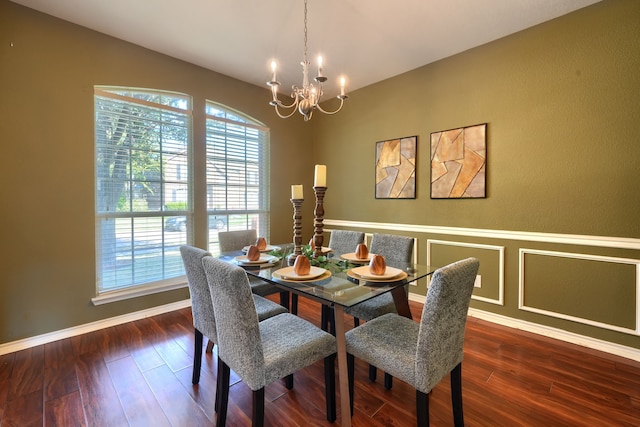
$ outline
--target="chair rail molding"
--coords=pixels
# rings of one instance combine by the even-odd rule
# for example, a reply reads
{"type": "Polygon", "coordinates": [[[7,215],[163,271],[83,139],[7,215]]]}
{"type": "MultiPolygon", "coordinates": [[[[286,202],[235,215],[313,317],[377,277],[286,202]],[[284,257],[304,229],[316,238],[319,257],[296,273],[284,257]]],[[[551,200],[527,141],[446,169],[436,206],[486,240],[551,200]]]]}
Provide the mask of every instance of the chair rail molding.
{"type": "Polygon", "coordinates": [[[640,239],[619,237],[605,236],[579,235],[535,232],[468,228],[391,223],[368,222],[330,219],[324,218],[324,224],[328,226],[334,226],[356,228],[378,229],[450,235],[497,239],[517,240],[534,242],[555,243],[585,246],[605,247],[610,248],[640,250],[640,239]]]}

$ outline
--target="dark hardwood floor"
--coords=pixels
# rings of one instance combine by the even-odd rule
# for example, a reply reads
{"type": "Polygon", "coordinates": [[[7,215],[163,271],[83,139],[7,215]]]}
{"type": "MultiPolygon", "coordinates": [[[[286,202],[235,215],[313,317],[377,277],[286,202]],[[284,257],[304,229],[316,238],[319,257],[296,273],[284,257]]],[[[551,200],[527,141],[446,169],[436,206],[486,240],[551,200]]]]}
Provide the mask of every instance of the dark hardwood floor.
{"type": "MultiPolygon", "coordinates": [[[[215,424],[213,407],[215,391],[216,362],[210,353],[204,358],[200,385],[191,385],[193,338],[190,308],[173,312],[0,356],[0,426],[210,426],[215,424]]],[[[465,425],[473,426],[640,426],[640,363],[470,318],[467,325],[463,371],[463,390],[465,425]]],[[[294,389],[289,391],[281,381],[266,387],[266,426],[287,426],[332,425],[325,420],[322,364],[318,363],[296,374],[294,389]]],[[[383,388],[381,377],[374,384],[368,381],[366,364],[357,361],[354,426],[415,426],[414,390],[396,379],[390,392],[383,388]]],[[[250,425],[251,391],[232,374],[228,426],[250,425]]],[[[433,391],[430,402],[431,426],[453,426],[448,376],[433,391]]],[[[319,304],[300,298],[298,314],[319,325],[319,304]]],[[[410,303],[415,320],[419,318],[421,305],[410,303]]]]}

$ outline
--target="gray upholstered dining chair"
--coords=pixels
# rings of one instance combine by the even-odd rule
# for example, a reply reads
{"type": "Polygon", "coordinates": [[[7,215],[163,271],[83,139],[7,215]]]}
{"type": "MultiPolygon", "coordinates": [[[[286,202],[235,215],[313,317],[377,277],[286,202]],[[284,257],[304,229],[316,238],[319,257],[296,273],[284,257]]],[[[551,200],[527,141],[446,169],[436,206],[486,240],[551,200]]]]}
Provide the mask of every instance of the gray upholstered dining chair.
{"type": "Polygon", "coordinates": [[[356,248],[358,244],[364,243],[365,235],[363,232],[359,232],[348,230],[332,230],[331,233],[328,247],[332,249],[331,253],[336,257],[346,253],[355,252],[356,248]]]}
{"type": "MultiPolygon", "coordinates": [[[[257,237],[257,233],[255,229],[244,230],[222,231],[218,233],[219,245],[220,252],[227,252],[238,251],[247,246],[255,244],[257,237]]],[[[271,294],[280,293],[280,304],[289,308],[289,292],[281,289],[275,285],[264,281],[252,276],[250,281],[252,292],[263,297],[271,294]]],[[[292,305],[292,313],[297,314],[297,303],[295,309],[292,305]]]]}
{"type": "MultiPolygon", "coordinates": [[[[194,360],[192,376],[192,384],[199,383],[202,355],[203,337],[207,336],[211,344],[217,343],[217,332],[211,296],[205,272],[201,260],[206,257],[211,257],[210,253],[202,249],[184,244],[180,250],[188,282],[191,301],[195,343],[194,348],[194,360]]],[[[260,296],[254,295],[254,302],[257,314],[260,320],[282,313],[287,312],[286,308],[260,296]]],[[[213,345],[206,347],[212,350],[213,345]]]]}
{"type": "MultiPolygon", "coordinates": [[[[414,245],[414,239],[410,237],[387,234],[383,234],[375,233],[372,237],[369,249],[370,253],[383,255],[387,265],[394,267],[400,267],[412,261],[412,257],[414,245]]],[[[387,293],[380,296],[351,307],[345,308],[345,313],[354,317],[354,326],[358,326],[360,319],[368,321],[388,313],[397,313],[396,307],[391,293],[387,293]]],[[[375,365],[370,365],[369,374],[370,381],[375,381],[377,375],[377,371],[375,365]]],[[[389,390],[392,386],[392,378],[388,373],[385,377],[385,387],[389,390]]],[[[405,290],[408,290],[408,286],[405,286],[405,290]]]]}
{"type": "MultiPolygon", "coordinates": [[[[333,251],[329,255],[337,258],[346,253],[355,252],[356,248],[358,244],[364,243],[365,235],[363,232],[359,232],[348,230],[332,230],[330,235],[329,246],[333,251]]],[[[327,331],[331,330],[331,333],[335,335],[335,320],[332,307],[326,305],[322,305],[321,318],[321,326],[323,330],[327,331]]]]}
{"type": "Polygon", "coordinates": [[[393,313],[383,315],[345,333],[348,357],[351,406],[353,404],[354,356],[379,367],[400,380],[412,385],[416,390],[417,426],[429,426],[429,393],[448,372],[451,377],[451,389],[454,424],[458,426],[464,426],[462,400],[461,364],[463,359],[463,344],[467,314],[476,276],[480,262],[474,258],[468,258],[438,269],[433,275],[423,308],[420,323],[393,313]]]}
{"type": "MultiPolygon", "coordinates": [[[[217,401],[218,405],[216,426],[225,426],[229,392],[230,370],[231,368],[253,392],[253,426],[262,426],[264,421],[264,390],[265,386],[282,377],[292,378],[293,373],[318,361],[324,359],[326,409],[328,421],[332,422],[336,419],[335,396],[335,373],[334,368],[336,348],[336,339],[330,334],[323,331],[304,319],[289,313],[280,314],[260,322],[256,315],[247,274],[242,268],[214,258],[204,257],[203,263],[212,297],[218,336],[218,376],[220,397],[217,401]]],[[[289,389],[293,387],[293,382],[286,382],[289,389]]]]}
{"type": "Polygon", "coordinates": [[[246,230],[222,231],[218,232],[219,246],[220,252],[227,252],[240,250],[245,246],[255,244],[257,237],[257,231],[254,229],[250,229],[246,230]]]}
{"type": "MultiPolygon", "coordinates": [[[[383,255],[388,266],[401,266],[412,261],[412,257],[414,245],[414,239],[410,237],[386,234],[379,234],[377,233],[372,236],[369,252],[375,254],[383,255]]],[[[346,308],[344,312],[354,317],[355,326],[359,325],[359,319],[367,321],[384,314],[397,312],[391,294],[387,293],[352,307],[346,308]]]]}

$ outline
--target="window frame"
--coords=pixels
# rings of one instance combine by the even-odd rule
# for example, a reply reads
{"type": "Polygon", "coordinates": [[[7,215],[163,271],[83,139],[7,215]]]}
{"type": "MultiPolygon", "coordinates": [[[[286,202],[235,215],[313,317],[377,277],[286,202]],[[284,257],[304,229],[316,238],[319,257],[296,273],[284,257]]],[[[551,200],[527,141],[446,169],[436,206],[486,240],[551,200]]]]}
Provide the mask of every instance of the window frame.
{"type": "MultiPolygon", "coordinates": [[[[96,249],[96,297],[91,299],[95,305],[180,288],[186,286],[184,270],[179,253],[179,245],[192,242],[192,227],[188,227],[184,238],[180,235],[169,240],[165,235],[165,220],[171,216],[184,215],[190,224],[193,220],[193,175],[192,171],[193,121],[193,98],[186,94],[161,90],[110,86],[94,86],[94,133],[96,249]],[[116,151],[117,147],[110,143],[108,136],[99,134],[99,120],[109,121],[109,114],[102,110],[110,101],[116,105],[120,101],[123,106],[146,109],[147,116],[132,116],[131,120],[126,122],[127,132],[134,126],[145,129],[138,121],[147,125],[151,136],[147,138],[134,132],[130,138],[131,142],[120,146],[128,154],[126,171],[122,170],[118,179],[105,175],[105,163],[100,164],[101,156],[107,157],[109,150],[116,151]],[[171,148],[170,137],[164,138],[166,128],[184,134],[177,147],[183,145],[182,162],[187,164],[187,179],[180,182],[166,178],[165,157],[178,157],[179,150],[164,149],[163,144],[171,148]],[[130,253],[130,272],[124,267],[122,275],[131,275],[130,281],[124,280],[122,285],[117,283],[118,278],[112,278],[112,285],[106,285],[107,269],[118,270],[118,234],[123,223],[125,232],[128,226],[123,220],[129,221],[131,229],[129,247],[125,246],[124,253],[130,253]],[[154,204],[159,206],[153,209],[145,208],[135,209],[134,186],[143,186],[154,185],[159,194],[154,204]],[[187,189],[186,210],[168,210],[166,204],[167,184],[173,184],[187,189]],[[151,256],[146,258],[160,257],[161,274],[155,266],[144,266],[142,251],[137,250],[136,235],[146,236],[149,232],[150,241],[159,238],[160,244],[149,244],[151,256]],[[158,170],[149,172],[144,165],[140,170],[145,178],[155,173],[155,179],[139,181],[132,165],[132,152],[138,153],[147,161],[155,157],[158,170]],[[127,200],[124,210],[118,210],[113,198],[118,189],[109,197],[110,186],[121,186],[119,198],[127,200]],[[113,228],[113,241],[105,241],[103,232],[110,233],[113,228]],[[168,99],[185,105],[180,107],[168,106],[168,99]],[[136,222],[144,222],[152,224],[149,231],[141,225],[136,222]],[[153,102],[137,97],[158,97],[153,102]],[[144,280],[146,274],[154,274],[149,280],[144,280]],[[148,147],[137,147],[142,140],[148,147]],[[136,269],[141,272],[136,279],[136,269]],[[111,202],[103,202],[111,196],[111,202]],[[152,118],[156,113],[160,119],[152,118]],[[112,219],[114,224],[107,225],[112,219]]],[[[113,113],[113,117],[128,117],[121,111],[113,113]]],[[[114,271],[112,275],[119,275],[114,271]]]]}

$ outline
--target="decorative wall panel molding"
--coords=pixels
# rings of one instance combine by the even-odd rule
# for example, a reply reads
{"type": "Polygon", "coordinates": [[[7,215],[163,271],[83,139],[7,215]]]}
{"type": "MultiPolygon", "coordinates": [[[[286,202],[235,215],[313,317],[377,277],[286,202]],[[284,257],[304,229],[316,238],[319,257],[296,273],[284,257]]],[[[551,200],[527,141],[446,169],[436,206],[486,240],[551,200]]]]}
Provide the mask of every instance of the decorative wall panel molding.
{"type": "Polygon", "coordinates": [[[462,242],[427,239],[427,264],[430,265],[431,263],[432,245],[443,245],[454,246],[496,251],[498,252],[498,294],[495,298],[490,298],[477,295],[472,295],[472,299],[498,305],[504,305],[504,247],[500,246],[462,242]]]}
{"type": "MultiPolygon", "coordinates": [[[[571,321],[604,329],[636,335],[640,335],[640,260],[586,254],[550,251],[521,248],[519,259],[519,309],[552,317],[571,321]],[[597,313],[591,318],[575,315],[565,312],[537,307],[527,303],[526,292],[526,286],[533,287],[544,284],[533,283],[528,285],[525,274],[527,255],[557,258],[571,260],[582,260],[591,262],[604,263],[632,266],[635,270],[635,278],[633,282],[625,284],[614,283],[619,286],[632,287],[628,291],[635,295],[635,301],[622,301],[630,304],[629,312],[624,314],[635,319],[633,327],[625,327],[602,320],[597,320],[597,313]]],[[[567,289],[562,290],[563,294],[573,295],[576,304],[585,306],[589,303],[588,296],[589,290],[581,287],[567,284],[567,289]]],[[[609,283],[603,282],[598,291],[611,298],[604,298],[595,304],[615,301],[614,291],[611,280],[609,283]]],[[[618,306],[618,310],[626,310],[626,307],[618,306]]]]}

